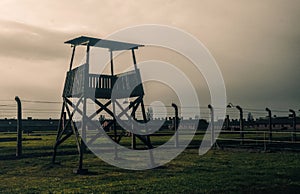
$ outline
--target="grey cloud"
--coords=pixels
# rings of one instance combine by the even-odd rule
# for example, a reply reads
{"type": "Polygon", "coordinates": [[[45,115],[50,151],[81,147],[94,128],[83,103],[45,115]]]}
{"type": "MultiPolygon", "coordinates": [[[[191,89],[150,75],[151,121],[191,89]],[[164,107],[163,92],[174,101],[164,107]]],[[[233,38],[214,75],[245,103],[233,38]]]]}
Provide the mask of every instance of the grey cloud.
{"type": "MultiPolygon", "coordinates": [[[[158,1],[80,1],[76,2],[71,1],[57,2],[53,1],[38,3],[34,6],[28,2],[18,4],[26,4],[21,16],[30,15],[27,24],[8,21],[0,21],[2,28],[0,32],[0,55],[15,58],[31,58],[33,63],[39,64],[39,60],[60,59],[68,61],[70,52],[67,46],[63,45],[64,41],[75,36],[83,34],[102,37],[98,34],[106,35],[121,28],[144,23],[156,23],[176,26],[189,32],[195,36],[207,46],[216,59],[223,73],[230,102],[242,104],[255,104],[259,106],[273,102],[291,106],[298,106],[300,97],[298,86],[300,79],[299,73],[300,69],[299,63],[300,59],[300,28],[299,24],[300,12],[299,1],[293,0],[288,1],[276,0],[257,0],[251,1],[245,0],[237,1],[233,0],[223,1],[158,1]],[[51,20],[55,21],[52,28],[47,25],[51,20]],[[74,31],[63,31],[69,28],[74,31]]],[[[63,73],[58,83],[63,83],[63,73]]]]}
{"type": "Polygon", "coordinates": [[[36,59],[46,60],[51,59],[56,59],[65,57],[67,53],[67,48],[63,43],[64,41],[73,36],[73,34],[44,28],[17,22],[0,20],[0,26],[2,26],[2,30],[0,32],[0,54],[1,56],[17,58],[36,59]]]}

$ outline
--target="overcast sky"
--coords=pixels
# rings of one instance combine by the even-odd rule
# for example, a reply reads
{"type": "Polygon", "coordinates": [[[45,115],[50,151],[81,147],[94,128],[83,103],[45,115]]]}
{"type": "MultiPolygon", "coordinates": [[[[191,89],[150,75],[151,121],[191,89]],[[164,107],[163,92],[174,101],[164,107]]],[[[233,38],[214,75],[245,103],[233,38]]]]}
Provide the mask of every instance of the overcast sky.
{"type": "Polygon", "coordinates": [[[33,99],[55,101],[60,101],[65,74],[68,67],[70,52],[69,46],[62,44],[66,40],[81,35],[95,36],[100,38],[108,35],[119,29],[140,24],[163,24],[180,28],[192,34],[205,44],[215,58],[222,72],[226,85],[228,101],[246,107],[264,108],[267,106],[278,109],[300,108],[300,92],[299,88],[300,78],[300,27],[299,23],[300,15],[300,0],[228,0],[224,1],[208,0],[151,0],[125,0],[106,0],[102,1],[84,0],[47,1],[29,0],[1,0],[0,5],[0,55],[1,65],[0,88],[0,99],[13,99],[17,95],[24,99],[33,99]]]}

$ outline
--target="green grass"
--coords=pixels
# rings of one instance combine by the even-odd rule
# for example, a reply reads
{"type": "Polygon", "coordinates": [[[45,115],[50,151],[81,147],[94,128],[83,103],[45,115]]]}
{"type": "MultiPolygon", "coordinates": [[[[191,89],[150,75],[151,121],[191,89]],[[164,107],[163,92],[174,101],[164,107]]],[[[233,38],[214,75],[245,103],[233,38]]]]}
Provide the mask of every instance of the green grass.
{"type": "MultiPolygon", "coordinates": [[[[77,149],[73,140],[66,142],[63,146],[59,148],[59,153],[69,153],[64,155],[60,155],[56,158],[62,162],[58,165],[52,165],[51,161],[52,147],[55,137],[54,135],[30,136],[24,135],[25,138],[30,138],[39,137],[43,140],[29,140],[23,142],[23,148],[24,158],[20,159],[14,159],[16,141],[0,142],[0,193],[7,193],[106,193],[127,193],[131,192],[142,193],[289,193],[298,193],[300,186],[300,154],[293,152],[275,152],[271,153],[257,152],[252,152],[245,150],[212,150],[203,156],[198,156],[198,149],[187,149],[175,159],[162,167],[156,169],[141,171],[131,171],[117,168],[102,161],[92,154],[86,154],[84,157],[84,167],[89,169],[90,174],[86,175],[76,175],[72,173],[72,170],[77,167],[77,154],[69,154],[77,149]]],[[[15,134],[0,134],[0,139],[3,137],[13,137],[15,134]]],[[[162,137],[164,142],[166,137],[162,137]]]]}

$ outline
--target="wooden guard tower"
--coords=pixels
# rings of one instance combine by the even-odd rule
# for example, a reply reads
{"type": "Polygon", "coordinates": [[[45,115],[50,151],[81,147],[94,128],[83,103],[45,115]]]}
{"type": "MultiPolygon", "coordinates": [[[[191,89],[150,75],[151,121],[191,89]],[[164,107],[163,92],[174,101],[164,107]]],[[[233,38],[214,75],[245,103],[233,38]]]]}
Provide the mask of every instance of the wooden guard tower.
{"type": "MultiPolygon", "coordinates": [[[[83,170],[83,153],[86,149],[85,143],[86,137],[86,132],[87,128],[100,128],[91,121],[104,112],[113,118],[105,125],[104,130],[113,129],[113,136],[109,136],[117,143],[120,141],[123,133],[118,132],[116,128],[116,120],[124,116],[135,118],[135,112],[140,107],[142,112],[143,122],[147,122],[144,104],[143,100],[144,92],[140,74],[136,61],[135,54],[135,50],[143,45],[100,39],[90,37],[83,36],[64,42],[70,44],[73,49],[69,69],[67,73],[62,97],[63,101],[60,120],[58,128],[52,161],[54,164],[58,146],[74,134],[76,140],[79,157],[79,165],[75,173],[83,173],[87,170],[83,170]],[[110,54],[111,75],[97,74],[93,74],[89,73],[90,47],[97,47],[107,49],[110,54]],[[114,74],[113,51],[128,50],[132,52],[134,70],[118,74],[114,74]],[[72,69],[75,52],[77,46],[86,46],[86,59],[85,63],[72,69]],[[116,85],[119,99],[128,98],[128,90],[132,91],[129,97],[131,101],[125,109],[117,100],[112,98],[112,89],[116,85]],[[87,111],[87,100],[91,101],[98,107],[96,111],[88,116],[87,111]],[[80,126],[76,126],[73,118],[75,113],[82,115],[82,121],[80,126]],[[116,115],[116,106],[122,111],[116,115]],[[76,103],[71,102],[73,98],[77,99],[76,103]],[[82,130],[79,136],[78,127],[82,130]]],[[[149,136],[145,136],[132,134],[133,141],[133,149],[135,146],[135,137],[139,138],[147,147],[150,151],[153,148],[149,136]]],[[[152,152],[149,152],[152,163],[153,161],[152,152]]],[[[117,150],[115,150],[115,155],[117,158],[117,150]]],[[[93,138],[88,141],[96,140],[93,138]]]]}

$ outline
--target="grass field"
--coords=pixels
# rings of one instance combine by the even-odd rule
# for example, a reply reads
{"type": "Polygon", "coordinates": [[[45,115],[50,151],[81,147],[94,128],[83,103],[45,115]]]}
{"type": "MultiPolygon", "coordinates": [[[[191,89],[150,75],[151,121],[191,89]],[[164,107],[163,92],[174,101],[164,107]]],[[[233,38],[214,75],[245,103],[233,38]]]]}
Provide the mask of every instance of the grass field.
{"type": "Polygon", "coordinates": [[[86,154],[84,157],[84,167],[89,169],[90,174],[86,175],[77,175],[72,173],[73,168],[77,168],[77,156],[74,141],[67,141],[63,146],[59,148],[59,153],[65,153],[62,155],[58,155],[58,160],[62,162],[58,165],[51,165],[52,146],[55,138],[55,135],[23,136],[32,140],[23,141],[23,149],[24,157],[20,159],[14,159],[16,141],[8,141],[7,139],[15,136],[15,134],[0,134],[0,155],[0,193],[7,193],[107,193],[130,193],[134,192],[139,193],[299,193],[300,189],[300,154],[295,152],[260,152],[248,150],[212,150],[203,156],[198,156],[198,149],[187,149],[175,159],[169,163],[159,168],[145,171],[132,171],[120,169],[105,163],[92,154],[86,154]]]}

